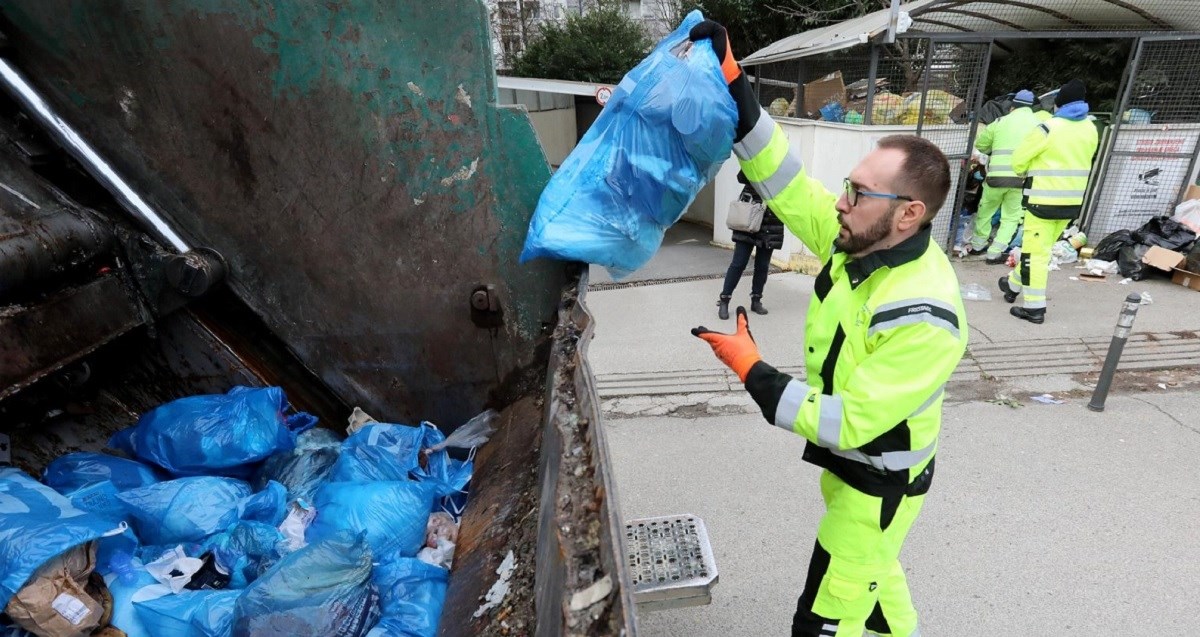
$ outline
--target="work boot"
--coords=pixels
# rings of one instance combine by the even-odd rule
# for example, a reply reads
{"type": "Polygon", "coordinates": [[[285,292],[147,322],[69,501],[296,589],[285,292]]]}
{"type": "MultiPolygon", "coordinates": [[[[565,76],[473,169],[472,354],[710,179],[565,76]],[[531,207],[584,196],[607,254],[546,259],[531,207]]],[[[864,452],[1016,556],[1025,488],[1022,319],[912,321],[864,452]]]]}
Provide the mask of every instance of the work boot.
{"type": "Polygon", "coordinates": [[[994,256],[990,256],[985,259],[985,263],[989,265],[996,265],[1005,263],[1007,259],[1006,255],[1002,254],[999,254],[994,256]]]}
{"type": "Polygon", "coordinates": [[[1046,310],[1045,308],[1029,309],[1022,307],[1011,307],[1010,314],[1016,317],[1030,322],[1034,324],[1040,324],[1044,323],[1046,310]]]}
{"type": "Polygon", "coordinates": [[[720,296],[717,304],[718,306],[718,317],[722,320],[729,320],[729,304],[731,297],[722,295],[720,296]]]}
{"type": "Polygon", "coordinates": [[[1003,293],[1005,302],[1010,303],[1008,304],[1014,303],[1017,298],[1019,293],[1015,291],[1013,291],[1009,284],[1008,277],[1006,276],[1001,276],[998,281],[999,288],[1003,293]]]}
{"type": "Polygon", "coordinates": [[[755,296],[751,296],[752,303],[751,307],[751,311],[757,314],[762,315],[768,315],[768,310],[761,304],[761,296],[755,296]]]}
{"type": "Polygon", "coordinates": [[[967,251],[966,255],[973,256],[977,256],[986,254],[988,248],[978,248],[970,247],[967,251]]]}

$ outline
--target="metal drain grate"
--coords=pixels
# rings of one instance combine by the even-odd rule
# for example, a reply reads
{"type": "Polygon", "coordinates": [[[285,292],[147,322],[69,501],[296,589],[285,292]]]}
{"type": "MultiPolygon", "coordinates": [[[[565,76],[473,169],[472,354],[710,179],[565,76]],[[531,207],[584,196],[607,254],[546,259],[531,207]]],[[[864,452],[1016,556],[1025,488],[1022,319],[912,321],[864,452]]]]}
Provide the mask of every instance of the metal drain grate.
{"type": "Polygon", "coordinates": [[[625,523],[626,546],[635,602],[639,610],[653,610],[703,605],[711,603],[711,587],[717,583],[718,573],[703,521],[696,516],[685,514],[633,520],[625,523]]]}

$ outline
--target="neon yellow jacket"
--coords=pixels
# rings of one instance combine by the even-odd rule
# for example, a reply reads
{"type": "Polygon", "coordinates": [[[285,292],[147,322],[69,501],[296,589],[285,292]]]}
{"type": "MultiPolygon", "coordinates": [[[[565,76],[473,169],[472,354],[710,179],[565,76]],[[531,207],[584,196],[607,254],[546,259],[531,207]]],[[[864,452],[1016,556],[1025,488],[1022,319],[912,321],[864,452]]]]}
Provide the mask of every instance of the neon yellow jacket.
{"type": "Polygon", "coordinates": [[[1037,209],[1030,209],[1036,216],[1046,216],[1045,210],[1059,210],[1047,218],[1069,218],[1075,215],[1082,204],[1098,143],[1098,130],[1089,116],[1078,120],[1055,117],[1038,125],[1015,150],[1013,156],[1013,168],[1020,174],[1025,174],[1030,180],[1024,191],[1029,203],[1044,209],[1041,215],[1037,209]]]}
{"type": "Polygon", "coordinates": [[[897,246],[853,260],[832,246],[840,228],[835,207],[837,196],[807,175],[779,127],[764,111],[752,130],[734,148],[744,172],[771,209],[823,262],[808,312],[805,334],[807,379],[796,379],[760,361],[751,369],[745,384],[768,420],[809,440],[803,459],[825,468],[863,492],[879,496],[924,493],[931,478],[940,425],[944,386],[965,351],[968,331],[957,278],[945,254],[932,240],[928,227],[897,246]]]}
{"type": "Polygon", "coordinates": [[[1024,178],[1014,171],[1012,165],[1012,153],[1028,135],[1041,122],[1030,107],[1020,107],[994,121],[986,127],[976,140],[975,146],[980,152],[990,154],[986,183],[992,187],[1009,188],[1018,188],[1023,186],[1024,178]]]}

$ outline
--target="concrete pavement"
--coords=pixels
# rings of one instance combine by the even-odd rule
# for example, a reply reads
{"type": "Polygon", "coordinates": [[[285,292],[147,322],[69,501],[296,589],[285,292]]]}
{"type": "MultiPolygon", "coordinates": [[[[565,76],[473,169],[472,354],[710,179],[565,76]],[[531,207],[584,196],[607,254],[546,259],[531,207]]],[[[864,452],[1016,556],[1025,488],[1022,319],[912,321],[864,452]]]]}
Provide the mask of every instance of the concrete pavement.
{"type": "MultiPolygon", "coordinates": [[[[1078,272],[1069,265],[1051,275],[1048,323],[1038,327],[1009,317],[994,281],[1007,269],[968,261],[956,264],[962,283],[979,282],[994,295],[990,302],[967,302],[972,350],[949,388],[935,484],[903,554],[925,635],[1139,635],[1189,633],[1196,606],[1190,584],[1199,574],[1200,474],[1193,459],[1200,450],[1200,324],[1195,320],[1200,294],[1161,279],[1123,285],[1070,280],[1078,272]],[[1154,302],[1140,308],[1126,372],[1119,374],[1105,413],[1090,413],[1085,406],[1124,295],[1149,290],[1154,302]],[[1064,404],[1039,404],[1030,397],[1052,392],[1064,404]]],[[[768,426],[736,381],[687,330],[696,325],[731,328],[715,318],[717,279],[658,284],[649,278],[636,286],[589,292],[588,303],[597,320],[589,355],[604,400],[605,420],[623,518],[693,512],[707,522],[721,575],[711,606],[641,615],[641,634],[696,637],[787,634],[821,511],[816,468],[799,461],[803,440],[768,426]]],[[[771,315],[751,317],[751,327],[767,360],[799,375],[804,317],[813,278],[784,272],[771,276],[764,296],[771,315]]],[[[674,280],[692,268],[683,257],[653,276],[674,280]]],[[[705,263],[727,261],[730,252],[708,247],[705,263]]],[[[742,280],[734,304],[748,302],[748,280],[742,280]]]]}
{"type": "MultiPolygon", "coordinates": [[[[1154,396],[1114,395],[1105,413],[1091,413],[1079,402],[1014,408],[978,401],[947,407],[934,484],[902,555],[925,637],[951,637],[968,634],[1014,636],[1192,634],[1196,605],[1192,584],[1200,575],[1200,536],[1194,532],[1200,522],[1200,477],[1192,460],[1200,450],[1199,395],[1174,391],[1154,396]]],[[[605,421],[622,515],[627,518],[682,513],[699,515],[707,524],[720,575],[710,606],[640,614],[640,634],[652,637],[719,637],[787,634],[822,509],[817,482],[820,470],[799,460],[804,441],[765,423],[760,414],[721,417],[612,419],[605,421]]]]}

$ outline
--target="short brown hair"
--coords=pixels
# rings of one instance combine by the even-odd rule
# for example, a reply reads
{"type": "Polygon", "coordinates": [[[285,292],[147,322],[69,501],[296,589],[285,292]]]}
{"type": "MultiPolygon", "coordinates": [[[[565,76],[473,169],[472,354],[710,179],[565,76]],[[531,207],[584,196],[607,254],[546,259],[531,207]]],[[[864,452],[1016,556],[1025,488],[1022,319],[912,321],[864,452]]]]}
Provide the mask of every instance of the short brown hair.
{"type": "Polygon", "coordinates": [[[931,222],[946,201],[950,185],[950,172],[948,160],[942,151],[930,141],[914,135],[890,135],[879,140],[877,148],[899,150],[905,154],[905,159],[899,170],[898,179],[899,183],[892,184],[893,188],[912,198],[925,204],[926,210],[923,225],[931,222]]]}

